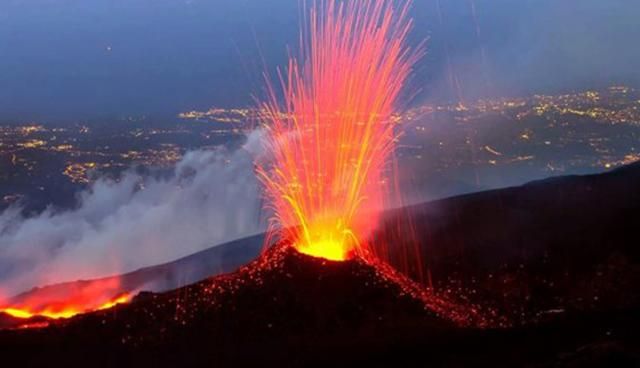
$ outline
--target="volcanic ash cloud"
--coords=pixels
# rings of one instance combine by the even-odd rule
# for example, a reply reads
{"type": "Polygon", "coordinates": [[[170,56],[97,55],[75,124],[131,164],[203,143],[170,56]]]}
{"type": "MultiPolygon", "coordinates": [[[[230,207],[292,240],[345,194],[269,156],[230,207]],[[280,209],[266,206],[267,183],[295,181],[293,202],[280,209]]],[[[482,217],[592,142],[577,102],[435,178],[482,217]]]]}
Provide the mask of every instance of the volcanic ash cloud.
{"type": "Polygon", "coordinates": [[[185,155],[168,176],[140,175],[132,171],[125,173],[118,182],[106,179],[99,180],[89,189],[79,194],[79,204],[76,209],[61,212],[51,208],[34,217],[24,218],[17,207],[11,208],[0,214],[0,295],[6,297],[36,286],[116,274],[172,260],[224,242],[263,231],[259,214],[261,205],[251,158],[256,155],[260,133],[256,131],[249,135],[244,148],[231,152],[221,149],[217,151],[194,151],[185,155]]]}

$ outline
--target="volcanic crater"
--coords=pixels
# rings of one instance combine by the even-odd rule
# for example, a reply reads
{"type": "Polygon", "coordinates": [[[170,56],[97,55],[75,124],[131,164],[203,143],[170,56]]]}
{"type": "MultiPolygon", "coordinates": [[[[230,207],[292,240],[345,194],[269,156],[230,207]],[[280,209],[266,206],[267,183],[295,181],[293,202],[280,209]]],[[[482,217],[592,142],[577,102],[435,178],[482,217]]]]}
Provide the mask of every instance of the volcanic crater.
{"type": "Polygon", "coordinates": [[[10,340],[16,336],[17,349],[36,345],[40,348],[60,352],[71,346],[74,350],[72,362],[95,361],[96,356],[110,355],[112,360],[127,357],[153,361],[164,366],[173,357],[193,359],[192,364],[205,361],[258,362],[268,359],[290,359],[296,356],[308,358],[326,351],[341,355],[364,346],[387,346],[390,341],[399,344],[407,338],[407,331],[428,331],[433,334],[459,326],[486,325],[488,321],[472,307],[456,305],[427,291],[382,262],[370,262],[358,257],[347,261],[332,261],[301,254],[291,246],[281,243],[269,249],[257,259],[233,273],[215,277],[169,292],[159,294],[144,292],[135,297],[130,304],[117,306],[112,309],[85,314],[66,320],[51,321],[48,328],[27,331],[18,329],[3,337],[10,340]]]}

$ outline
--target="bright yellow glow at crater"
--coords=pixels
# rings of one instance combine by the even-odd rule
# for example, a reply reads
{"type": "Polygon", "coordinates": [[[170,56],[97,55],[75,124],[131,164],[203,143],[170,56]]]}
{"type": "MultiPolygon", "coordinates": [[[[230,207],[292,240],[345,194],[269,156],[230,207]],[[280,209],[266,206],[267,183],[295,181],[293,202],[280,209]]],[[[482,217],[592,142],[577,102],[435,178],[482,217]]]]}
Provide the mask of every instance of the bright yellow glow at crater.
{"type": "Polygon", "coordinates": [[[350,253],[347,249],[341,242],[333,240],[324,240],[308,244],[300,244],[296,246],[296,249],[303,254],[318,258],[322,258],[333,261],[344,261],[350,259],[350,253]]]}

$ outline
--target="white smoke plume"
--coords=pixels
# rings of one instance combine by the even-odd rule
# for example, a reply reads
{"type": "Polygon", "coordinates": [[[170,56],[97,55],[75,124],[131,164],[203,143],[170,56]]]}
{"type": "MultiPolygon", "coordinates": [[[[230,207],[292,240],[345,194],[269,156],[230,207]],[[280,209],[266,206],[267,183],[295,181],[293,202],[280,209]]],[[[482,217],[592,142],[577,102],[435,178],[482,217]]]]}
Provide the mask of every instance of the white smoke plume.
{"type": "Polygon", "coordinates": [[[217,151],[196,151],[186,154],[168,177],[141,176],[130,170],[118,182],[102,178],[80,195],[79,205],[76,209],[59,212],[50,208],[35,217],[24,218],[19,208],[11,208],[0,214],[0,295],[9,296],[36,286],[118,274],[176,259],[224,242],[263,231],[260,213],[261,207],[258,184],[253,171],[253,157],[260,148],[259,131],[250,134],[244,147],[233,152],[221,149],[217,151]]]}

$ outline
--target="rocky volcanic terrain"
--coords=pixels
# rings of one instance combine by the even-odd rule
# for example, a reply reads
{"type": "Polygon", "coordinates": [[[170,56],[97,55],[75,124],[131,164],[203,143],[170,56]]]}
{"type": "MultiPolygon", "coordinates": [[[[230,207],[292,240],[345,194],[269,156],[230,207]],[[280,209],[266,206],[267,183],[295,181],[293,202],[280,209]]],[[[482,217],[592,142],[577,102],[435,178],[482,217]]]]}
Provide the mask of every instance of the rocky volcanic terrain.
{"type": "MultiPolygon", "coordinates": [[[[389,213],[376,242],[390,242],[402,250],[404,234],[413,233],[420,240],[424,274],[418,275],[411,267],[404,269],[417,283],[394,271],[403,268],[400,257],[390,260],[397,268],[358,259],[339,263],[303,256],[285,246],[277,246],[232,274],[222,275],[162,293],[140,293],[131,304],[52,323],[47,328],[0,331],[0,359],[8,365],[33,366],[241,366],[245,365],[316,366],[377,365],[541,367],[640,367],[640,236],[640,165],[634,165],[602,175],[553,179],[513,188],[454,198],[389,213]]],[[[219,247],[209,274],[220,272],[224,259],[232,263],[257,252],[256,239],[234,243],[232,254],[219,247]]],[[[127,275],[129,281],[146,274],[145,283],[160,274],[171,287],[171,275],[199,259],[197,255],[177,262],[127,275]]],[[[203,274],[207,268],[203,263],[197,271],[203,274]]]]}

